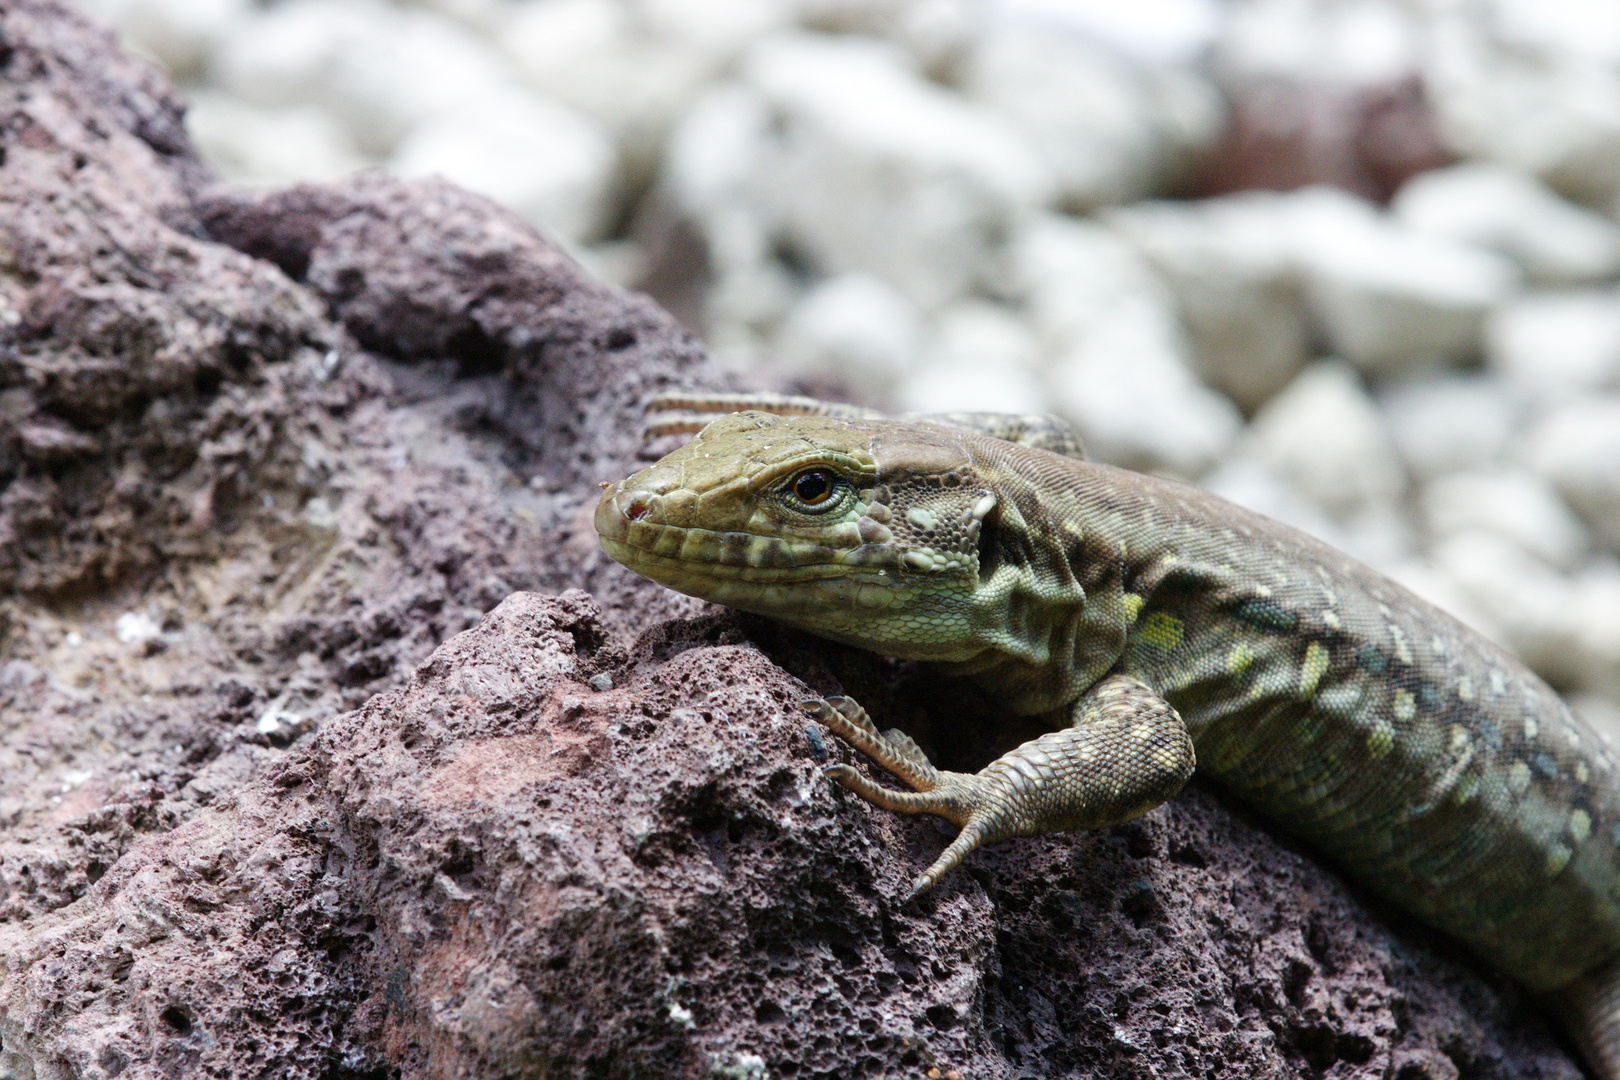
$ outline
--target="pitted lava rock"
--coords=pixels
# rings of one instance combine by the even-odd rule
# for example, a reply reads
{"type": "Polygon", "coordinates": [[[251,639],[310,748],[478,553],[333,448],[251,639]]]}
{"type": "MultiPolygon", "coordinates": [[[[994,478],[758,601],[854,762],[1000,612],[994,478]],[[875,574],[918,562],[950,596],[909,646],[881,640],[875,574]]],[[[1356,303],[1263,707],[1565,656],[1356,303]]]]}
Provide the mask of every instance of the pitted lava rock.
{"type": "Polygon", "coordinates": [[[850,754],[794,709],[802,697],[848,690],[913,732],[947,765],[972,768],[1019,731],[970,690],[671,595],[603,559],[589,523],[596,485],[636,466],[641,402],[661,387],[724,387],[699,345],[648,300],[599,284],[510,214],[449,186],[372,177],[254,197],[217,192],[185,139],[177,97],[76,14],[45,0],[0,4],[0,732],[0,1075],[44,1078],[725,1077],[1202,1077],[1575,1078],[1579,1073],[1529,1000],[1443,942],[1347,890],[1331,872],[1196,787],[1140,821],[1100,833],[1011,842],[981,853],[920,905],[899,905],[907,880],[947,839],[942,824],[881,814],[822,780],[821,767],[850,754]]]}

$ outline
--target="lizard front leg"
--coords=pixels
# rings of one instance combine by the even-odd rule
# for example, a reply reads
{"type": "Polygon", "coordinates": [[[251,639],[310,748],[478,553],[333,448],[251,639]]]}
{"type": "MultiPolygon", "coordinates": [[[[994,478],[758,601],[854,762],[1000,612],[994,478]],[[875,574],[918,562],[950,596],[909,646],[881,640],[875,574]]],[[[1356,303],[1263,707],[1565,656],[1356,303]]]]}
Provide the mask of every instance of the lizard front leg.
{"type": "Polygon", "coordinates": [[[900,812],[937,814],[962,828],[958,836],[913,884],[908,900],[928,890],[978,846],[1011,837],[1107,826],[1136,817],[1173,796],[1192,774],[1196,762],[1191,739],[1178,714],[1161,696],[1133,677],[1115,674],[1098,682],[1074,705],[1072,726],[1024,743],[973,775],[935,769],[911,739],[895,729],[881,734],[862,708],[845,697],[803,703],[806,711],[916,790],[907,792],[881,787],[848,765],[829,766],[825,775],[879,807],[900,812]]]}

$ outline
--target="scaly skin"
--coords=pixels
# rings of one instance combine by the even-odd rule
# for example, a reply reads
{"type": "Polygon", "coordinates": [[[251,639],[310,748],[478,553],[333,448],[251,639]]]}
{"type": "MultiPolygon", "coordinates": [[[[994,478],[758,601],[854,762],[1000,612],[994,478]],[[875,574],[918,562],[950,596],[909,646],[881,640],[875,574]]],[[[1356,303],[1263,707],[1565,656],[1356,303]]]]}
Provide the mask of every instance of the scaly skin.
{"type": "Polygon", "coordinates": [[[1612,752],[1546,685],[1511,656],[1402,588],[1311,537],[1195,489],[938,424],[745,411],[714,421],[685,447],[604,492],[595,520],[608,555],[667,586],[886,655],[929,661],[979,682],[1018,714],[1052,714],[1061,727],[971,777],[935,771],[904,736],[879,734],[853,702],[816,703],[816,716],[918,790],[894,793],[841,766],[832,776],[874,802],[901,811],[939,813],[965,828],[913,892],[927,888],[977,844],[1009,836],[1120,821],[1173,795],[1196,763],[1230,793],[1309,842],[1366,885],[1461,940],[1536,991],[1558,992],[1575,1034],[1606,1080],[1620,1080],[1620,795],[1612,752]],[[820,493],[815,471],[834,489],[812,506],[794,492],[820,493]]]}

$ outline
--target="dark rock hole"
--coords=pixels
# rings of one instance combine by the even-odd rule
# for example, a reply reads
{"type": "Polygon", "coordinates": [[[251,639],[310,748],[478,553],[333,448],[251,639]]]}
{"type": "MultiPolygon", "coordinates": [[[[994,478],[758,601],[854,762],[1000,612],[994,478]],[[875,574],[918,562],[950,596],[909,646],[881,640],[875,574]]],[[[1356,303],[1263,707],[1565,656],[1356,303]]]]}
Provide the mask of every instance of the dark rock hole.
{"type": "Polygon", "coordinates": [[[949,1030],[956,1025],[957,1019],[955,1011],[948,1005],[941,1004],[929,1007],[925,1012],[926,1017],[935,1028],[941,1031],[949,1030]]]}
{"type": "Polygon", "coordinates": [[[160,1020],[176,1034],[182,1036],[189,1035],[193,1028],[193,1021],[179,1005],[169,1005],[160,1014],[160,1020]]]}
{"type": "Polygon", "coordinates": [[[1121,911],[1132,923],[1136,928],[1141,929],[1159,917],[1162,913],[1160,901],[1152,885],[1146,882],[1139,882],[1122,897],[1120,904],[1121,911]]]}
{"type": "Polygon", "coordinates": [[[763,1001],[755,1008],[755,1022],[764,1025],[775,1024],[785,1021],[786,1015],[783,1009],[775,1003],[770,1001],[763,1001]]]}
{"type": "Polygon", "coordinates": [[[1282,976],[1283,989],[1288,1000],[1296,1008],[1301,1007],[1304,999],[1304,992],[1314,974],[1313,966],[1302,959],[1296,958],[1290,961],[1282,976]]]}
{"type": "Polygon", "coordinates": [[[1371,1060],[1376,1048],[1372,1039],[1364,1035],[1352,1033],[1339,1034],[1336,1045],[1337,1057],[1342,1060],[1354,1065],[1361,1065],[1371,1060]]]}
{"type": "Polygon", "coordinates": [[[1195,846],[1185,843],[1173,844],[1170,850],[1170,859],[1177,864],[1200,869],[1208,868],[1208,862],[1206,858],[1195,846]]]}
{"type": "Polygon", "coordinates": [[[458,377],[465,378],[499,374],[504,368],[503,350],[478,325],[470,323],[457,331],[447,342],[447,351],[458,363],[458,377]]]}
{"type": "Polygon", "coordinates": [[[334,276],[333,291],[336,299],[347,300],[359,295],[365,288],[366,280],[364,272],[357,267],[346,267],[339,270],[334,276]]]}
{"type": "Polygon", "coordinates": [[[832,953],[845,969],[853,970],[862,966],[862,957],[856,949],[848,945],[836,942],[832,942],[829,947],[832,953]]]}

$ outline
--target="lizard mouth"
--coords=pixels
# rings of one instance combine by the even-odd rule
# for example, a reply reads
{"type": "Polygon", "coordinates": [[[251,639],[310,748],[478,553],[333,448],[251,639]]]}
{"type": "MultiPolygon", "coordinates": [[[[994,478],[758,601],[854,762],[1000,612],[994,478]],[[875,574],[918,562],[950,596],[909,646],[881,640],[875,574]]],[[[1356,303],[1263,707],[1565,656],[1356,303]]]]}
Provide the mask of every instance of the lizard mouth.
{"type": "Polygon", "coordinates": [[[823,611],[830,607],[887,608],[904,599],[907,589],[898,578],[899,556],[893,549],[869,544],[853,548],[835,547],[806,538],[769,536],[668,524],[663,520],[664,496],[644,489],[627,491],[617,485],[603,493],[593,520],[605,553],[629,569],[677,591],[736,608],[779,617],[823,611]]]}
{"type": "Polygon", "coordinates": [[[654,570],[706,575],[731,580],[775,581],[808,580],[888,569],[890,562],[898,566],[898,555],[888,548],[870,544],[844,546],[825,542],[807,536],[763,535],[741,531],[723,531],[669,523],[665,495],[645,489],[628,490],[615,486],[605,491],[595,511],[594,524],[604,549],[613,559],[660,581],[663,577],[654,570]]]}

